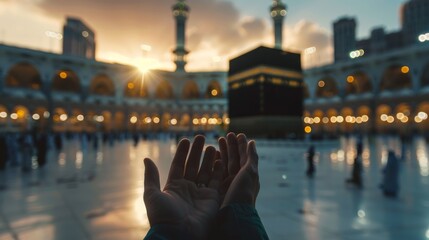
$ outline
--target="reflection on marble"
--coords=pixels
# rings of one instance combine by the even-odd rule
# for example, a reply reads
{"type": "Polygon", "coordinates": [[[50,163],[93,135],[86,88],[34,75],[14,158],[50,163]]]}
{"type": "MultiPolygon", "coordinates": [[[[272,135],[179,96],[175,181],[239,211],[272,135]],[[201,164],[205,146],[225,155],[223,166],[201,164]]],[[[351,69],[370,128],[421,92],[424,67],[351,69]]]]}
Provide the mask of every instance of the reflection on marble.
{"type": "MultiPolygon", "coordinates": [[[[360,190],[345,186],[344,181],[351,173],[351,165],[356,153],[356,138],[350,138],[330,142],[316,143],[316,174],[313,180],[305,177],[307,144],[301,143],[259,141],[261,191],[256,205],[271,239],[306,239],[311,240],[334,239],[429,239],[429,188],[428,144],[423,138],[416,138],[405,146],[398,138],[390,137],[364,138],[363,160],[364,170],[364,189],[360,190]],[[378,186],[382,178],[381,171],[384,165],[387,150],[393,148],[402,159],[400,180],[401,188],[398,199],[385,199],[378,186]]],[[[48,155],[48,165],[41,169],[36,166],[34,171],[24,175],[18,168],[11,168],[0,174],[0,179],[8,188],[0,192],[0,240],[13,239],[62,239],[142,239],[149,228],[149,224],[142,198],[144,165],[143,157],[151,157],[159,167],[161,175],[161,184],[164,184],[176,145],[176,141],[163,139],[159,141],[142,141],[135,147],[131,141],[118,142],[112,147],[100,144],[96,150],[91,145],[83,147],[77,140],[68,140],[62,152],[50,151],[48,155]]]]}

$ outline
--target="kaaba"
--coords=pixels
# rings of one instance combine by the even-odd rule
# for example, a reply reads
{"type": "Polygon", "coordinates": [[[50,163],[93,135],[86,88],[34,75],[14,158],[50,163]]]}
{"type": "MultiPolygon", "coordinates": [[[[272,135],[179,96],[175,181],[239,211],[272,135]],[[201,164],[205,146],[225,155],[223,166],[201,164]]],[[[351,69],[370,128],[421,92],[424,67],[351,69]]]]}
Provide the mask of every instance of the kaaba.
{"type": "Polygon", "coordinates": [[[303,109],[303,75],[301,65],[300,54],[261,46],[253,50],[233,59],[229,61],[228,84],[228,100],[230,122],[229,131],[240,133],[244,133],[250,137],[269,138],[300,138],[304,136],[302,119],[303,109]]]}

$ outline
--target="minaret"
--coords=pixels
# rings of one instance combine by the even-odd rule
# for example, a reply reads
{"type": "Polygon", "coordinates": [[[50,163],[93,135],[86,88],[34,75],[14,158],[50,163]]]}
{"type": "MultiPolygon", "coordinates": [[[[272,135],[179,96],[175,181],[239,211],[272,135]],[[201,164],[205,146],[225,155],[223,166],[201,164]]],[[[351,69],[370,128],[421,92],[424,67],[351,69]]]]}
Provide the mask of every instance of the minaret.
{"type": "Polygon", "coordinates": [[[287,13],[287,10],[286,5],[281,2],[281,0],[273,0],[273,4],[270,9],[270,14],[274,22],[275,42],[275,48],[280,49],[282,49],[283,36],[282,32],[283,28],[283,21],[287,13]]]}
{"type": "Polygon", "coordinates": [[[186,60],[185,57],[189,53],[185,48],[185,24],[188,17],[189,12],[189,8],[185,2],[185,0],[179,0],[172,8],[174,17],[176,21],[176,47],[173,52],[175,56],[174,61],[176,65],[176,71],[185,71],[186,60]]]}

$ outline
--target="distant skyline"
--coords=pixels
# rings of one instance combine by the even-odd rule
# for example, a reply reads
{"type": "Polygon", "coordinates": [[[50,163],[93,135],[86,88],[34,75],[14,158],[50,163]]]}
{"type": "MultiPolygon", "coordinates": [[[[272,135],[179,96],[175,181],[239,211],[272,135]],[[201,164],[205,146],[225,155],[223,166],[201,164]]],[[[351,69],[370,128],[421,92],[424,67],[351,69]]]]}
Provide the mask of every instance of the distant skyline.
{"type": "MultiPolygon", "coordinates": [[[[46,30],[61,32],[66,16],[79,17],[95,31],[97,44],[97,59],[101,61],[126,63],[127,64],[145,64],[152,68],[174,70],[171,51],[175,45],[175,24],[170,9],[175,0],[128,0],[116,1],[94,0],[89,1],[81,0],[0,0],[0,43],[61,53],[61,42],[45,35],[46,30]],[[152,46],[150,51],[144,51],[139,47],[143,44],[152,46]]],[[[188,59],[187,71],[227,70],[228,59],[259,45],[273,46],[272,22],[270,18],[268,9],[272,2],[268,0],[187,0],[191,10],[187,25],[187,47],[191,52],[188,59]]],[[[317,65],[332,61],[332,22],[343,16],[355,17],[358,22],[358,38],[367,37],[371,29],[378,26],[384,26],[387,31],[395,31],[400,29],[400,7],[406,0],[364,0],[360,1],[346,0],[289,0],[284,2],[288,7],[288,14],[285,21],[284,42],[285,48],[297,51],[313,46],[317,47],[317,53],[306,60],[305,64],[317,65]]]]}

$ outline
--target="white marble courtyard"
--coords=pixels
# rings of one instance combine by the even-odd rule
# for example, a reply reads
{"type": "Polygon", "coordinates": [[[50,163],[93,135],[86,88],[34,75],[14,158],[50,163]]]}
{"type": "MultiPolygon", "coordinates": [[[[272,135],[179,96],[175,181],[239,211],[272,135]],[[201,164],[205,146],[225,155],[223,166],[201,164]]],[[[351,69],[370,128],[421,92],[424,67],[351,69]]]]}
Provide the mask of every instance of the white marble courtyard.
{"type": "MultiPolygon", "coordinates": [[[[429,240],[429,180],[428,145],[422,138],[417,138],[403,148],[397,139],[379,137],[365,141],[364,162],[364,189],[360,190],[345,185],[344,180],[349,177],[351,169],[350,162],[353,158],[355,144],[353,140],[344,140],[315,144],[318,155],[317,171],[314,179],[307,179],[304,174],[306,166],[305,155],[308,145],[295,143],[257,141],[260,158],[261,189],[257,206],[262,220],[271,239],[336,240],[372,239],[376,240],[391,239],[429,240]],[[385,198],[378,187],[381,180],[381,166],[385,160],[384,153],[389,146],[395,148],[399,154],[404,148],[406,153],[401,166],[401,190],[398,199],[385,198]]],[[[100,146],[98,150],[94,150],[90,147],[83,152],[77,140],[66,141],[64,150],[60,153],[51,150],[47,169],[36,169],[28,174],[24,174],[17,168],[10,168],[0,176],[0,181],[7,184],[7,189],[0,192],[0,240],[13,239],[47,240],[52,239],[72,240],[79,239],[143,239],[149,227],[142,198],[143,187],[143,157],[151,156],[161,168],[161,178],[165,178],[175,147],[175,141],[143,141],[135,148],[130,141],[115,144],[114,147],[100,146]]]]}

